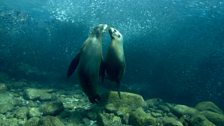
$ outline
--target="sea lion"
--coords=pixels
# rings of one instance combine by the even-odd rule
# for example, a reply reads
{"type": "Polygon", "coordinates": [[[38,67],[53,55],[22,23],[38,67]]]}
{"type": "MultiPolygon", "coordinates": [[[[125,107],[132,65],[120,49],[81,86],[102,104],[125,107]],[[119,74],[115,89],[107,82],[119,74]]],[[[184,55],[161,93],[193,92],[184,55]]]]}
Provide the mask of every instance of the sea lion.
{"type": "Polygon", "coordinates": [[[124,74],[125,70],[125,59],[123,47],[123,37],[121,33],[116,29],[112,27],[109,28],[109,32],[111,39],[111,41],[107,51],[106,59],[105,60],[105,69],[108,79],[116,83],[117,88],[119,97],[121,98],[120,93],[120,86],[121,80],[124,74]]]}
{"type": "Polygon", "coordinates": [[[101,72],[106,70],[103,70],[102,41],[102,34],[107,31],[108,25],[106,24],[99,24],[99,25],[93,28],[88,37],[83,44],[80,50],[73,60],[72,61],[67,72],[67,77],[71,76],[77,67],[77,72],[81,87],[83,91],[88,97],[88,98],[91,103],[95,103],[99,102],[100,98],[99,93],[98,95],[97,88],[99,83],[100,75],[104,78],[103,72],[101,72]]]}

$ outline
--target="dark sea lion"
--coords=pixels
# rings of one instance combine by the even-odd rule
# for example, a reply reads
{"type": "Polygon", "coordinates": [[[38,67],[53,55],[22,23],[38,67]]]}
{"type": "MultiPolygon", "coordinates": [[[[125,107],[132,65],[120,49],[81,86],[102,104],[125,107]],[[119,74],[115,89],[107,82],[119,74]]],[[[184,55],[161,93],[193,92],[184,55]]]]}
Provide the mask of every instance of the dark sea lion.
{"type": "Polygon", "coordinates": [[[80,50],[71,63],[68,70],[67,75],[69,77],[72,75],[76,68],[77,68],[77,72],[81,87],[84,92],[88,97],[91,103],[95,103],[99,102],[100,98],[100,97],[97,91],[97,88],[99,84],[100,74],[102,77],[104,76],[102,71],[104,71],[102,65],[103,67],[102,44],[102,35],[107,29],[108,25],[104,24],[99,24],[99,25],[93,28],[88,37],[83,44],[80,50]]]}
{"type": "Polygon", "coordinates": [[[108,49],[105,61],[105,68],[108,79],[112,81],[116,82],[117,89],[118,91],[119,97],[121,97],[120,94],[120,86],[121,80],[123,77],[125,70],[125,59],[123,47],[123,38],[122,34],[116,29],[111,27],[109,29],[109,33],[111,38],[111,42],[108,49]]]}

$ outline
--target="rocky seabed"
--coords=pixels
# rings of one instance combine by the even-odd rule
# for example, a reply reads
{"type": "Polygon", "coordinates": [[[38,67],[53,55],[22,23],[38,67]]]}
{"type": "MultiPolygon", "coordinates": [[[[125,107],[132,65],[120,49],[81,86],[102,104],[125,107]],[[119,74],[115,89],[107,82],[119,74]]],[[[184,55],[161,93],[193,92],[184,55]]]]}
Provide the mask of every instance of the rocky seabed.
{"type": "Polygon", "coordinates": [[[156,98],[152,99],[144,100],[142,96],[137,94],[126,92],[121,92],[121,98],[119,98],[117,92],[113,91],[104,94],[102,103],[95,105],[91,104],[81,90],[75,89],[51,89],[32,86],[28,86],[27,82],[23,81],[21,82],[0,83],[0,126],[224,126],[224,115],[221,109],[211,101],[203,101],[192,107],[184,105],[165,102],[161,99],[156,98]]]}

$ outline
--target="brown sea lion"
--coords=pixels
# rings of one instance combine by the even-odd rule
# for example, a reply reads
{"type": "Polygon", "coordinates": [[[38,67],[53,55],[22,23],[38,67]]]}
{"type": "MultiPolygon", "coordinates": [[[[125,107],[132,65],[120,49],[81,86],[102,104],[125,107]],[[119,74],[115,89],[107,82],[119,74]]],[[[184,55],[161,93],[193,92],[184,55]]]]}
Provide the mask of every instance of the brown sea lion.
{"type": "Polygon", "coordinates": [[[107,53],[105,61],[105,68],[108,79],[112,81],[116,82],[116,84],[119,96],[120,98],[120,86],[121,80],[124,74],[125,70],[125,59],[123,47],[123,38],[122,34],[116,29],[111,27],[109,28],[109,32],[111,39],[111,40],[107,53]]]}
{"type": "Polygon", "coordinates": [[[107,30],[108,26],[107,24],[99,24],[99,25],[93,28],[88,37],[83,44],[80,50],[71,63],[68,70],[67,75],[69,77],[72,75],[76,68],[77,68],[77,72],[81,87],[84,92],[88,97],[91,103],[95,103],[99,102],[100,98],[100,97],[98,93],[97,88],[99,84],[100,75],[104,76],[103,75],[103,72],[100,71],[104,71],[102,66],[103,62],[102,49],[102,34],[107,30]]]}

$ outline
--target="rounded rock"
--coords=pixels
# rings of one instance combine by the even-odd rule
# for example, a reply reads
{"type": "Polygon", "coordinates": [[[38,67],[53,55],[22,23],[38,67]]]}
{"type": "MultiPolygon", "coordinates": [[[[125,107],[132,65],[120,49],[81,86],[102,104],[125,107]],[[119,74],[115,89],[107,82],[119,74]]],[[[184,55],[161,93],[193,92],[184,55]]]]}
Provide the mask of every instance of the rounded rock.
{"type": "Polygon", "coordinates": [[[60,101],[53,101],[55,102],[50,102],[45,104],[42,106],[42,110],[44,115],[57,115],[64,110],[64,107],[62,102],[60,101]]]}
{"type": "Polygon", "coordinates": [[[40,117],[42,114],[39,109],[40,108],[32,107],[30,108],[29,109],[28,116],[31,117],[40,117]]]}
{"type": "Polygon", "coordinates": [[[51,116],[48,116],[44,117],[40,120],[39,125],[40,126],[63,126],[65,125],[61,122],[59,118],[51,116]]]}
{"type": "Polygon", "coordinates": [[[156,124],[156,118],[153,117],[149,114],[145,113],[143,109],[141,108],[136,109],[135,111],[131,112],[130,116],[129,117],[129,124],[136,126],[152,126],[150,125],[155,126],[156,124]]]}
{"type": "Polygon", "coordinates": [[[204,102],[199,102],[195,107],[197,110],[202,111],[209,111],[221,114],[223,114],[223,111],[216,105],[212,102],[210,101],[202,101],[204,102]]]}
{"type": "Polygon", "coordinates": [[[6,84],[2,83],[0,83],[0,93],[7,91],[7,87],[6,84]]]}
{"type": "Polygon", "coordinates": [[[37,117],[32,117],[34,118],[30,118],[25,124],[25,126],[38,126],[39,120],[41,120],[37,117]]]}

